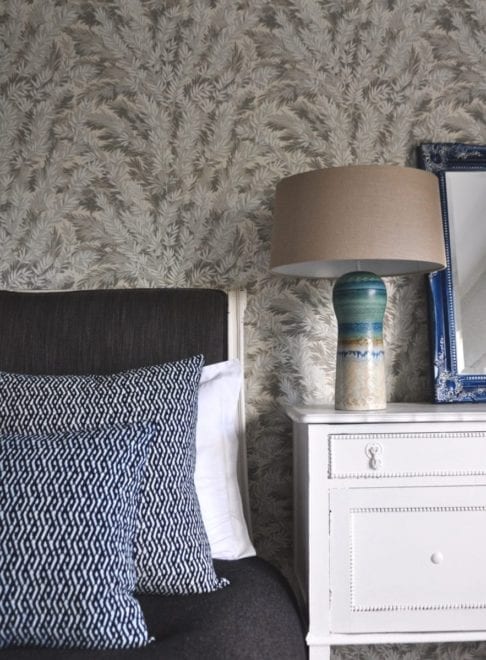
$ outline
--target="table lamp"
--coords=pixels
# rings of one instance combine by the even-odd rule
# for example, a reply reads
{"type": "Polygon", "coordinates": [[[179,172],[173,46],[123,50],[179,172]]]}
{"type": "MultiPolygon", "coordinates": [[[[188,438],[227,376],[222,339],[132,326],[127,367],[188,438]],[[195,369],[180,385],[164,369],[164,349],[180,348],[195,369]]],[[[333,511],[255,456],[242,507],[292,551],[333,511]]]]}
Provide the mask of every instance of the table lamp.
{"type": "Polygon", "coordinates": [[[430,272],[444,268],[446,264],[438,181],[434,174],[413,168],[384,165],[357,165],[310,171],[283,179],[277,184],[271,254],[271,270],[279,274],[317,278],[338,278],[333,289],[333,303],[338,325],[335,397],[335,408],[342,410],[376,410],[386,408],[385,364],[383,338],[383,321],[386,303],[386,288],[380,276],[430,272]]]}

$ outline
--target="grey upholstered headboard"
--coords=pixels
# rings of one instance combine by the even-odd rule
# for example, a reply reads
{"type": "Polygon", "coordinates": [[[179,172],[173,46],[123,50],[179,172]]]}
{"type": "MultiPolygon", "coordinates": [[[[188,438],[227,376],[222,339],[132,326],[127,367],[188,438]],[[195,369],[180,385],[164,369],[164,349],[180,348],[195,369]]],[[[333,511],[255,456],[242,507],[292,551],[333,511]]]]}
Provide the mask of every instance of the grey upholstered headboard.
{"type": "Polygon", "coordinates": [[[227,359],[228,343],[228,300],[225,291],[197,289],[116,289],[106,290],[48,292],[22,292],[0,291],[0,370],[29,373],[73,374],[92,373],[107,373],[179,359],[200,353],[204,354],[206,365],[227,359]]]}

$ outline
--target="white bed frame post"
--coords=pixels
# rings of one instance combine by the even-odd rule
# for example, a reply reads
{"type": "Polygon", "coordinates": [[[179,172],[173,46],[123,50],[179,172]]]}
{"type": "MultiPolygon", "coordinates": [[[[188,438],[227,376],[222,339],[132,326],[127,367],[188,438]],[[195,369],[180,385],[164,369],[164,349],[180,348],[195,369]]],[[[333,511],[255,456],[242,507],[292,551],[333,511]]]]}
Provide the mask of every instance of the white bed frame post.
{"type": "MultiPolygon", "coordinates": [[[[235,289],[227,292],[228,300],[228,359],[238,359],[244,375],[244,357],[245,353],[244,338],[244,317],[247,300],[246,291],[235,289]]],[[[239,442],[238,465],[238,479],[240,487],[244,513],[250,536],[252,536],[251,518],[248,485],[248,475],[247,452],[245,430],[245,388],[243,383],[238,404],[238,426],[237,430],[239,442]]]]}

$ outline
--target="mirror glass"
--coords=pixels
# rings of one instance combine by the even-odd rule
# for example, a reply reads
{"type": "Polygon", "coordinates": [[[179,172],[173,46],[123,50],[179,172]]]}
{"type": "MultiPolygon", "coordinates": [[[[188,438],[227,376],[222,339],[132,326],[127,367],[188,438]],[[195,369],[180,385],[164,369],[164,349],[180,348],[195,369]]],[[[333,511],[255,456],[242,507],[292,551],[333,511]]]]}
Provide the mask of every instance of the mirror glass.
{"type": "Polygon", "coordinates": [[[452,277],[454,289],[454,310],[455,320],[457,373],[486,374],[486,171],[447,171],[445,175],[446,183],[450,241],[450,250],[452,277]]]}

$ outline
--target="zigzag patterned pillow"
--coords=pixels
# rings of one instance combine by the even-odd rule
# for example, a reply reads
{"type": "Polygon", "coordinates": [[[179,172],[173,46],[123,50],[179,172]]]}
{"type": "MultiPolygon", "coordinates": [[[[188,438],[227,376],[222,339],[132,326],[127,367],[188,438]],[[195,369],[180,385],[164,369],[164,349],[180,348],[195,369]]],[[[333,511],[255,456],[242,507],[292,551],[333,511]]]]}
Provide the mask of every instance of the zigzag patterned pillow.
{"type": "Polygon", "coordinates": [[[193,478],[195,466],[195,429],[197,413],[197,395],[203,360],[201,355],[184,360],[108,375],[69,376],[29,375],[0,373],[0,432],[77,430],[147,421],[154,422],[157,431],[155,440],[150,449],[141,502],[135,551],[138,591],[146,593],[177,594],[207,592],[221,588],[229,582],[218,578],[214,571],[209,543],[201,516],[193,478]]]}
{"type": "Polygon", "coordinates": [[[141,486],[150,442],[155,433],[151,427],[138,424],[130,427],[45,435],[3,435],[0,445],[0,648],[11,646],[29,646],[103,648],[127,648],[144,646],[148,641],[148,633],[140,606],[132,594],[135,586],[133,548],[141,486]]]}

